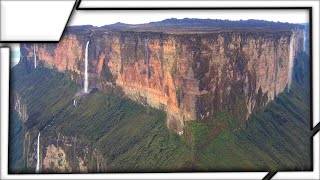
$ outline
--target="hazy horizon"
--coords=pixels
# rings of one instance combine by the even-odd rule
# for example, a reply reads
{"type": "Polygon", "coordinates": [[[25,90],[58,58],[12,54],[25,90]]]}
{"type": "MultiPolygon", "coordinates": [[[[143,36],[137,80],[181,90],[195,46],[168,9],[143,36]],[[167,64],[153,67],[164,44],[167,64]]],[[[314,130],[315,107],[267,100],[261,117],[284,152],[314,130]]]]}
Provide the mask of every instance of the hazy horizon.
{"type": "Polygon", "coordinates": [[[171,19],[175,19],[179,20],[188,19],[210,20],[214,20],[231,21],[247,21],[251,20],[264,21],[276,23],[281,23],[298,24],[303,25],[301,24],[306,24],[309,22],[299,23],[282,22],[278,21],[272,21],[260,19],[243,19],[237,20],[223,19],[219,19],[201,18],[180,18],[182,19],[176,18],[166,18],[168,19],[163,19],[158,21],[154,21],[143,23],[136,24],[132,23],[116,22],[111,24],[107,24],[99,26],[96,26],[92,24],[88,24],[74,25],[67,25],[67,27],[78,26],[90,26],[99,27],[111,25],[117,24],[117,23],[129,25],[142,25],[146,24],[159,22],[171,19]]]}
{"type": "Polygon", "coordinates": [[[100,27],[105,25],[109,25],[114,24],[118,22],[126,24],[130,24],[134,25],[139,24],[146,24],[152,22],[158,22],[167,19],[175,18],[178,19],[190,18],[199,19],[210,19],[229,20],[234,21],[254,19],[255,20],[263,20],[273,22],[291,23],[296,24],[308,23],[309,19],[309,15],[307,10],[190,10],[176,11],[164,10],[158,11],[146,10],[144,11],[77,11],[71,19],[67,26],[90,25],[100,27]]]}

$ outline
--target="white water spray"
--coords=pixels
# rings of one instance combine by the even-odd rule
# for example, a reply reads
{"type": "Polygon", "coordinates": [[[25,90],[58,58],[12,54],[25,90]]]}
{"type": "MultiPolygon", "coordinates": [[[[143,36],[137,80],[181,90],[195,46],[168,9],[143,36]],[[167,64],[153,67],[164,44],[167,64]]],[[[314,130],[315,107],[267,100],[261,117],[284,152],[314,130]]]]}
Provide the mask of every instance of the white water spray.
{"type": "Polygon", "coordinates": [[[86,45],[85,60],[85,66],[84,81],[84,93],[88,93],[88,50],[89,40],[86,45]]]}
{"type": "Polygon", "coordinates": [[[34,54],[33,52],[34,56],[34,67],[36,70],[37,65],[36,54],[36,45],[34,43],[34,54]]]}
{"type": "Polygon", "coordinates": [[[303,35],[303,50],[305,53],[306,49],[306,34],[304,30],[303,35]]]}
{"type": "Polygon", "coordinates": [[[287,89],[288,93],[289,93],[292,81],[292,76],[294,61],[294,56],[295,54],[294,49],[295,39],[294,34],[293,34],[290,41],[290,45],[289,58],[289,63],[288,78],[288,91],[287,89]]]}
{"type": "Polygon", "coordinates": [[[42,131],[44,131],[47,127],[51,127],[50,126],[54,121],[54,117],[52,120],[43,130],[39,132],[37,140],[37,160],[36,169],[36,173],[40,173],[40,136],[42,131]]]}
{"type": "Polygon", "coordinates": [[[303,51],[306,52],[306,47],[307,43],[306,45],[307,41],[306,42],[307,37],[306,39],[307,34],[307,30],[306,27],[307,27],[306,24],[303,32],[303,51]]]}
{"type": "Polygon", "coordinates": [[[40,136],[41,132],[39,132],[37,142],[37,162],[36,169],[36,173],[39,173],[40,165],[40,136]]]}

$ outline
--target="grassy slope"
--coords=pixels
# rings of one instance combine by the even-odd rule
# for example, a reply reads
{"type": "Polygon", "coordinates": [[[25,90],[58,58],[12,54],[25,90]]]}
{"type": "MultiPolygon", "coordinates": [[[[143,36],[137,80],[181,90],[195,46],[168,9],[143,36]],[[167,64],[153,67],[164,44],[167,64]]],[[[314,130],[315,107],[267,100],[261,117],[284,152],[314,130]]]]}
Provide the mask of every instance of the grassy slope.
{"type": "MultiPolygon", "coordinates": [[[[275,101],[270,102],[264,111],[252,114],[246,124],[246,128],[235,131],[231,131],[226,129],[220,134],[218,138],[212,140],[205,144],[200,139],[209,139],[210,135],[214,129],[210,129],[207,124],[196,122],[192,123],[191,127],[193,139],[192,144],[197,152],[194,164],[200,169],[206,171],[211,171],[260,170],[262,169],[270,171],[291,170],[311,170],[310,149],[310,108],[309,69],[307,65],[309,64],[309,57],[304,53],[298,54],[294,68],[294,77],[292,86],[289,93],[286,91],[279,94],[275,101]]],[[[222,113],[211,121],[217,121],[228,124],[232,123],[237,118],[225,113],[222,113]]]]}
{"type": "MultiPolygon", "coordinates": [[[[107,161],[109,171],[132,171],[136,172],[143,171],[168,171],[195,170],[211,171],[215,170],[219,171],[228,170],[262,170],[297,169],[308,168],[309,144],[307,133],[309,129],[309,106],[305,96],[300,95],[303,90],[295,84],[290,94],[282,93],[276,101],[270,103],[264,112],[254,114],[247,124],[247,128],[234,132],[226,130],[215,139],[202,146],[198,146],[212,129],[208,129],[205,124],[195,122],[191,124],[192,136],[192,142],[189,146],[186,139],[169,131],[166,126],[165,113],[149,107],[145,107],[127,99],[100,92],[82,97],[78,102],[77,107],[71,106],[71,100],[81,88],[73,82],[65,78],[63,74],[51,70],[39,68],[35,71],[30,73],[25,72],[21,65],[17,65],[13,70],[17,76],[13,76],[13,85],[28,103],[29,117],[26,127],[34,131],[34,135],[55,117],[55,121],[43,136],[55,135],[59,133],[69,136],[73,136],[91,142],[96,149],[102,154],[107,161]]],[[[227,121],[233,122],[231,115],[222,115],[227,121]]]]}
{"type": "Polygon", "coordinates": [[[14,173],[16,173],[23,172],[24,168],[23,151],[23,126],[21,120],[20,120],[17,112],[12,112],[10,115],[10,122],[9,127],[10,131],[9,140],[10,147],[9,152],[9,172],[14,173]]]}
{"type": "Polygon", "coordinates": [[[184,165],[189,158],[189,148],[186,142],[182,140],[174,133],[169,131],[166,126],[166,116],[164,112],[149,107],[145,107],[134,102],[126,98],[122,98],[109,94],[99,92],[83,96],[79,99],[76,107],[72,106],[72,99],[75,98],[75,94],[81,90],[81,87],[63,77],[63,74],[48,69],[40,68],[30,73],[25,72],[21,65],[17,65],[13,70],[17,76],[13,76],[13,86],[28,103],[29,119],[26,125],[28,129],[32,131],[35,139],[37,132],[51,121],[54,116],[55,119],[53,123],[41,136],[57,136],[58,132],[66,136],[72,136],[84,141],[90,141],[93,145],[107,160],[110,171],[172,171],[184,165]]]}
{"type": "MultiPolygon", "coordinates": [[[[198,148],[198,152],[195,164],[202,170],[228,171],[243,170],[257,170],[261,169],[268,170],[305,170],[310,169],[309,148],[310,141],[309,136],[309,105],[301,101],[301,97],[297,93],[297,87],[296,85],[290,95],[283,93],[278,97],[276,101],[270,103],[264,112],[254,114],[247,123],[246,128],[236,132],[225,130],[220,134],[218,138],[214,140],[208,145],[202,149],[198,148]]],[[[205,124],[196,123],[198,127],[205,128],[205,124]]]]}
{"type": "Polygon", "coordinates": [[[157,171],[159,167],[178,168],[184,163],[188,149],[186,145],[178,139],[177,135],[172,133],[166,128],[165,113],[151,108],[148,110],[141,105],[139,105],[128,99],[113,96],[102,93],[96,93],[80,99],[76,107],[71,106],[67,106],[62,113],[56,116],[55,125],[52,126],[51,131],[58,132],[68,136],[76,136],[80,138],[89,140],[107,160],[109,165],[110,171],[137,171],[141,170],[146,171],[157,171]]]}
{"type": "Polygon", "coordinates": [[[67,105],[71,103],[71,100],[79,88],[77,84],[71,81],[66,79],[62,73],[57,73],[51,70],[42,68],[37,70],[30,73],[26,72],[24,68],[20,64],[15,66],[12,70],[13,71],[10,83],[12,89],[13,89],[22,96],[24,101],[27,105],[28,109],[29,119],[26,124],[26,128],[35,130],[37,134],[39,130],[44,128],[52,119],[55,116],[67,105]]]}

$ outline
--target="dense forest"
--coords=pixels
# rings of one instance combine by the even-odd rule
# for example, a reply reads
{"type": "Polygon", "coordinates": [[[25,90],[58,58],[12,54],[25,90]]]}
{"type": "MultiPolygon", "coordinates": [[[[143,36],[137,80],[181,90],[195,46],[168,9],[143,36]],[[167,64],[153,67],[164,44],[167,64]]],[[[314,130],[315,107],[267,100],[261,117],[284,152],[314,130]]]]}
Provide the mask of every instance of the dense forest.
{"type": "MultiPolygon", "coordinates": [[[[41,151],[45,154],[47,145],[55,144],[59,135],[63,135],[67,137],[76,137],[77,141],[88,144],[99,152],[106,165],[106,172],[165,172],[198,171],[258,171],[305,170],[310,169],[310,139],[309,135],[310,123],[310,81],[309,56],[305,53],[301,53],[297,57],[294,69],[294,79],[290,93],[282,92],[273,102],[269,103],[266,109],[252,114],[244,127],[235,129],[232,124],[238,119],[224,111],[211,120],[227,128],[214,139],[215,130],[210,127],[210,122],[194,121],[188,124],[188,132],[182,136],[170,131],[166,126],[166,115],[163,111],[155,109],[147,105],[141,105],[127,98],[105,92],[96,91],[77,99],[77,106],[72,105],[73,99],[77,98],[76,94],[83,88],[69,79],[62,72],[41,67],[29,72],[22,63],[12,68],[10,84],[13,92],[18,93],[24,100],[28,107],[29,118],[26,123],[22,122],[15,111],[11,108],[10,129],[10,158],[9,169],[11,173],[26,172],[34,172],[34,168],[28,168],[22,146],[27,146],[23,139],[26,132],[30,133],[32,142],[36,141],[37,133],[45,127],[54,118],[52,125],[42,132],[42,141],[41,151]]],[[[80,158],[83,146],[68,150],[69,145],[61,145],[65,149],[70,166],[76,170],[75,154],[80,158]]],[[[90,157],[85,160],[89,172],[97,172],[95,166],[91,163],[97,159],[90,157]]]]}

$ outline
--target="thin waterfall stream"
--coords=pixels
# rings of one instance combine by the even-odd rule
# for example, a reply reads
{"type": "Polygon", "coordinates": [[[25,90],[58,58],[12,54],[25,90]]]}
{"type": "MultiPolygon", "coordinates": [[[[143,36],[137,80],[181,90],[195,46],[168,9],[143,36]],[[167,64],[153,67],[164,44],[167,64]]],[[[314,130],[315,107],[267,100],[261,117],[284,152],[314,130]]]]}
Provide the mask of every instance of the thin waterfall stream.
{"type": "Polygon", "coordinates": [[[41,132],[43,132],[47,127],[51,127],[50,126],[54,121],[54,117],[51,122],[46,126],[45,127],[45,128],[38,133],[37,142],[37,160],[36,169],[36,173],[40,173],[40,140],[41,132]]]}
{"type": "Polygon", "coordinates": [[[289,63],[288,78],[288,92],[289,94],[292,82],[293,64],[294,66],[294,54],[295,56],[294,47],[295,39],[294,34],[293,34],[290,41],[290,45],[289,58],[289,63]]]}
{"type": "Polygon", "coordinates": [[[86,45],[85,58],[85,65],[84,80],[84,93],[88,93],[88,50],[89,40],[86,45]]]}

